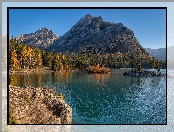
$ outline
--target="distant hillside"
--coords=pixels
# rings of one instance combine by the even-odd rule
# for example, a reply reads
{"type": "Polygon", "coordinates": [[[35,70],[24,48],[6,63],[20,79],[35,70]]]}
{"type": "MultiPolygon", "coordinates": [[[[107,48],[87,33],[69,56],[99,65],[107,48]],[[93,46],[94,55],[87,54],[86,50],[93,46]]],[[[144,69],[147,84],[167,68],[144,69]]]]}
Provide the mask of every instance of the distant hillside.
{"type": "Polygon", "coordinates": [[[145,48],[146,51],[152,56],[160,60],[166,60],[166,48],[153,49],[149,48],[145,48]]]}
{"type": "Polygon", "coordinates": [[[24,42],[31,46],[35,46],[43,48],[43,47],[45,48],[52,44],[54,41],[58,39],[58,37],[52,32],[53,31],[45,28],[42,28],[38,30],[34,33],[26,34],[21,34],[20,36],[16,37],[16,41],[17,40],[22,43],[24,43],[24,42]]]}

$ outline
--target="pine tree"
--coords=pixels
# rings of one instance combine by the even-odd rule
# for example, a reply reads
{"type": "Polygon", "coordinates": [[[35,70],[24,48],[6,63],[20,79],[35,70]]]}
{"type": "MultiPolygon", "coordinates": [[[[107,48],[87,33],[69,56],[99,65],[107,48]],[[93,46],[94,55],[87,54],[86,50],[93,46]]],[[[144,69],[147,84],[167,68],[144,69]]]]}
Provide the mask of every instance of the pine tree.
{"type": "Polygon", "coordinates": [[[140,52],[141,52],[140,48],[137,48],[137,53],[136,66],[138,71],[141,71],[142,68],[141,63],[141,57],[140,52]]]}
{"type": "Polygon", "coordinates": [[[154,58],[152,58],[151,63],[152,69],[155,69],[157,66],[156,59],[154,58]]]}

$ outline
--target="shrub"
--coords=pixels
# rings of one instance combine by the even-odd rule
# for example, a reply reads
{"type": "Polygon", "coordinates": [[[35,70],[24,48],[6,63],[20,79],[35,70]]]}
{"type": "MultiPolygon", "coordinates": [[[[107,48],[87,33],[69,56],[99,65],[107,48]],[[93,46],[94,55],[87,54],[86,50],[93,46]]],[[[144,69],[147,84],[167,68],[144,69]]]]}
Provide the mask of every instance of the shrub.
{"type": "Polygon", "coordinates": [[[62,99],[65,100],[65,96],[61,93],[57,93],[56,95],[62,99]]]}
{"type": "Polygon", "coordinates": [[[25,99],[27,102],[28,98],[28,95],[25,95],[24,97],[24,101],[25,99]]]}
{"type": "Polygon", "coordinates": [[[10,111],[9,116],[9,124],[17,124],[16,118],[10,111]]]}

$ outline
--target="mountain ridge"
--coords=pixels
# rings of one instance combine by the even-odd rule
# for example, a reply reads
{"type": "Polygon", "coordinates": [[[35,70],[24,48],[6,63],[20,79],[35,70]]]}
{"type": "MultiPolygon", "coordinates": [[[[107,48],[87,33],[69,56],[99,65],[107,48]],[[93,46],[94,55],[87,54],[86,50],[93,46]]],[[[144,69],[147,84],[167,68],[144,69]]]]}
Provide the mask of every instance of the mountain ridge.
{"type": "Polygon", "coordinates": [[[161,48],[155,49],[149,48],[145,48],[145,49],[149,54],[157,59],[162,60],[166,60],[166,48],[161,48]]]}
{"type": "Polygon", "coordinates": [[[77,21],[77,23],[69,30],[63,35],[59,37],[56,36],[51,30],[43,28],[39,30],[38,29],[35,33],[31,33],[26,35],[21,35],[16,38],[20,42],[24,42],[24,41],[29,44],[27,45],[39,46],[43,47],[49,51],[50,51],[54,50],[55,52],[70,53],[81,53],[88,52],[96,54],[114,54],[118,52],[125,54],[137,53],[136,52],[139,47],[141,50],[141,54],[144,56],[149,56],[149,53],[145,51],[145,50],[140,44],[136,38],[133,32],[133,31],[126,27],[121,23],[117,23],[105,22],[101,16],[97,17],[93,17],[92,15],[88,14],[87,14],[77,21]],[[41,34],[43,29],[47,31],[44,35],[41,34]],[[51,34],[49,39],[49,37],[45,39],[46,34],[51,34]],[[44,38],[40,38],[40,36],[42,37],[44,38]],[[34,36],[35,38],[31,37],[34,36]]]}
{"type": "Polygon", "coordinates": [[[53,31],[46,28],[42,28],[38,29],[35,33],[26,34],[22,34],[17,37],[16,36],[16,40],[17,40],[21,43],[26,43],[31,46],[36,46],[41,47],[39,46],[46,48],[50,45],[56,40],[59,38],[54,34],[54,32],[53,31]]]}

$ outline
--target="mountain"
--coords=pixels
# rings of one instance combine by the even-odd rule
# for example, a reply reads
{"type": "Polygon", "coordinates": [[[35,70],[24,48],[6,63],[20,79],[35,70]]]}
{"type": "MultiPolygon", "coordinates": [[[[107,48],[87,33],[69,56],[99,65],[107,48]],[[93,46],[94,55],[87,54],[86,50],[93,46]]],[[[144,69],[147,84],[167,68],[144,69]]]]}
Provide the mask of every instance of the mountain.
{"type": "Polygon", "coordinates": [[[166,60],[166,48],[153,49],[149,48],[145,48],[146,51],[152,56],[160,60],[166,60]]]}
{"type": "Polygon", "coordinates": [[[16,37],[16,41],[17,40],[19,41],[17,42],[24,43],[24,42],[31,46],[43,47],[46,48],[50,45],[59,38],[53,33],[55,32],[51,32],[53,31],[45,28],[42,28],[38,30],[34,33],[26,34],[21,34],[20,36],[16,37]]]}
{"type": "Polygon", "coordinates": [[[48,49],[50,51],[54,50],[55,51],[67,53],[76,53],[89,52],[101,54],[107,54],[105,53],[112,54],[118,52],[125,54],[134,53],[136,53],[138,47],[139,48],[141,49],[143,55],[149,55],[137,40],[133,32],[122,24],[123,23],[115,23],[105,22],[102,18],[101,16],[97,17],[94,17],[89,14],[88,14],[84,16],[73,26],[73,27],[60,38],[58,39],[49,46],[48,49]]]}
{"type": "Polygon", "coordinates": [[[44,28],[42,28],[38,30],[34,33],[27,34],[23,34],[17,37],[16,39],[20,42],[24,42],[32,46],[36,46],[40,48],[45,48],[49,51],[53,50],[57,52],[70,53],[80,53],[89,52],[95,54],[113,54],[117,53],[128,54],[128,55],[132,53],[136,54],[137,48],[141,48],[141,55],[148,56],[150,55],[145,50],[140,44],[136,38],[133,32],[133,31],[126,27],[121,23],[117,23],[105,22],[102,18],[101,16],[97,17],[93,17],[92,15],[88,14],[84,16],[73,26],[73,27],[62,36],[61,37],[57,37],[51,30],[44,28]]]}

